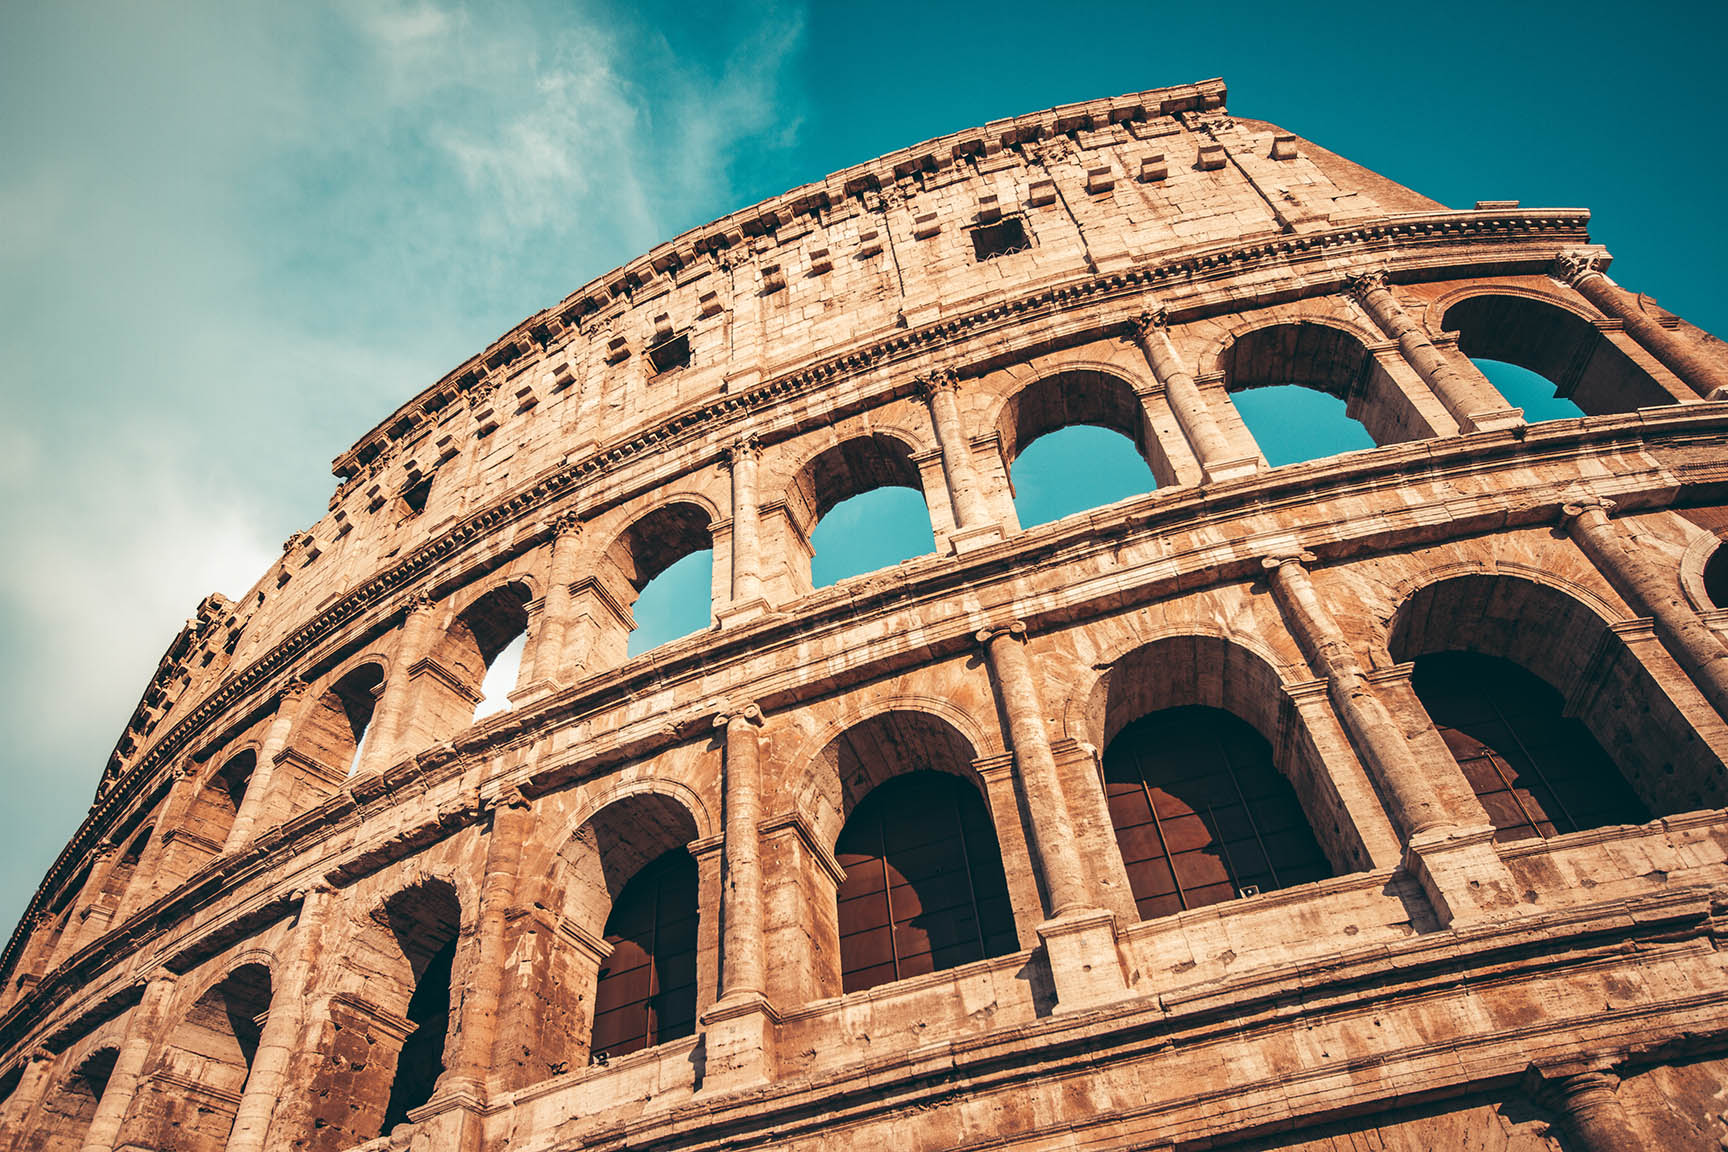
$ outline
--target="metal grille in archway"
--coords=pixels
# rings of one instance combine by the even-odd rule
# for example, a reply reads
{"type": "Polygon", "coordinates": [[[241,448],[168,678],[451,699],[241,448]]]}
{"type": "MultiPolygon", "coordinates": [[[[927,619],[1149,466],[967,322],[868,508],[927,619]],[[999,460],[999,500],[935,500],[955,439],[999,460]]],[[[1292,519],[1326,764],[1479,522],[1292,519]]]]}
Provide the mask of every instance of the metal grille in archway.
{"type": "Polygon", "coordinates": [[[621,891],[606,925],[605,940],[614,947],[601,969],[596,989],[592,1052],[618,1056],[694,1033],[696,1012],[697,873],[695,863],[685,848],[668,851],[641,869],[621,891]]]}
{"type": "Polygon", "coordinates": [[[1104,765],[1111,818],[1142,920],[1328,877],[1333,873],[1309,826],[1289,782],[1275,769],[1269,745],[1252,726],[1227,712],[1209,707],[1187,706],[1157,711],[1123,728],[1106,751],[1104,765]]]}
{"type": "Polygon", "coordinates": [[[1543,837],[1612,824],[1645,822],[1650,814],[1580,720],[1563,715],[1563,698],[1553,687],[1512,662],[1474,653],[1446,652],[1425,655],[1417,659],[1412,679],[1415,690],[1503,841],[1543,837]]]}
{"type": "Polygon", "coordinates": [[[836,845],[836,855],[847,876],[837,893],[843,989],[850,992],[1015,951],[1018,946],[997,839],[981,797],[964,780],[936,771],[916,771],[890,780],[873,790],[852,813],[836,845]]]}

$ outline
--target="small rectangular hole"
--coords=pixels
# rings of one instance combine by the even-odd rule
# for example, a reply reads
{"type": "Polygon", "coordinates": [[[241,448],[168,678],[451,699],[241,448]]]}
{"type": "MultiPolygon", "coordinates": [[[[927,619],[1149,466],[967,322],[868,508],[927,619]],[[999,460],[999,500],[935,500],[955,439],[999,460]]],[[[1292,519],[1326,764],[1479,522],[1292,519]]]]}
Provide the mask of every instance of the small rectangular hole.
{"type": "Polygon", "coordinates": [[[662,373],[672,369],[687,366],[690,361],[690,348],[687,335],[679,334],[654,346],[648,350],[647,356],[655,373],[662,373]]]}
{"type": "Polygon", "coordinates": [[[993,224],[979,226],[970,230],[976,258],[980,262],[1028,249],[1031,245],[1022,218],[1010,215],[993,224]]]}

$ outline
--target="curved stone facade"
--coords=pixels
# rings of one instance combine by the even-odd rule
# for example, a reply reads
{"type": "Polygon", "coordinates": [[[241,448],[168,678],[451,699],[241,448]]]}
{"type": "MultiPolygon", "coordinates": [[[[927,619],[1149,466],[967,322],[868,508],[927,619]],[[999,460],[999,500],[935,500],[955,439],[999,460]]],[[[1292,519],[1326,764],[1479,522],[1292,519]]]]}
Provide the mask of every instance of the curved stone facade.
{"type": "Polygon", "coordinates": [[[1715,921],[1728,878],[1728,613],[1709,598],[1728,467],[1728,359],[1718,341],[1610,281],[1583,212],[1490,203],[1454,212],[1268,124],[1229,117],[1217,80],[1008,119],[892,154],[684,235],[536,315],[387,418],[338,460],[330,509],[237,604],[213,595],[169,651],[114,753],[89,818],[47,877],[4,955],[0,1147],[18,1150],[828,1148],[1716,1148],[1728,1031],[1715,921]],[[1008,472],[1034,438],[1079,423],[1132,437],[1158,484],[1149,494],[1023,531],[1008,472]],[[935,553],[813,590],[810,531],[838,501],[886,484],[923,492],[935,553]],[[1377,448],[1269,468],[1231,396],[1285,382],[1339,396],[1377,448]],[[712,547],[712,627],[628,658],[636,594],[672,561],[712,547]],[[1548,375],[1587,415],[1528,424],[1469,359],[1510,360],[1548,375]],[[509,710],[474,721],[486,666],[520,633],[525,653],[509,710]],[[1203,802],[1169,772],[1217,743],[1236,794],[1203,802]],[[967,891],[951,916],[931,894],[958,874],[926,862],[964,848],[967,891]],[[1487,699],[1512,737],[1479,736],[1463,699],[1487,699]],[[622,956],[641,939],[648,994],[631,999],[622,956]],[[1605,753],[1601,777],[1549,781],[1533,764],[1566,771],[1605,753]],[[892,846],[915,820],[956,832],[892,846]],[[622,924],[624,906],[646,908],[651,938],[622,924]]]}

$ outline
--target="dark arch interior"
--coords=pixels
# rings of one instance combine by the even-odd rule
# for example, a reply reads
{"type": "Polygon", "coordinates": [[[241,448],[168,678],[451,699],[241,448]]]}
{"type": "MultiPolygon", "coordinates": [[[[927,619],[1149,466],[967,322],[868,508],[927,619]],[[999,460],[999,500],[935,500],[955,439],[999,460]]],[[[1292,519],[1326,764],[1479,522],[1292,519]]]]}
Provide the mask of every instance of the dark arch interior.
{"type": "Polygon", "coordinates": [[[139,1146],[173,1148],[178,1152],[221,1152],[227,1145],[260,1040],[262,1018],[270,1007],[272,985],[269,970],[262,964],[250,963],[239,966],[202,994],[168,1036],[160,1060],[159,1071],[147,1081],[145,1091],[155,1098],[136,1109],[149,1134],[139,1141],[139,1146]],[[206,1095],[188,1096],[178,1085],[195,1081],[210,1091],[206,1095]]]}
{"type": "Polygon", "coordinates": [[[1553,383],[1559,396],[1570,399],[1587,414],[1594,415],[1674,403],[1673,397],[1584,318],[1554,305],[1520,296],[1490,294],[1470,297],[1451,306],[1443,317],[1442,328],[1459,332],[1459,349],[1469,357],[1505,362],[1536,372],[1553,383]]]}
{"type": "Polygon", "coordinates": [[[80,1152],[119,1054],[115,1048],[101,1048],[88,1056],[42,1101],[36,1129],[17,1145],[22,1152],[80,1152]]]}
{"type": "Polygon", "coordinates": [[[595,991],[591,1053],[618,1056],[694,1034],[696,1008],[698,897],[696,864],[686,849],[677,847],[652,860],[624,885],[607,920],[604,939],[613,949],[601,967],[595,991]]]}
{"type": "Polygon", "coordinates": [[[1258,328],[1242,336],[1227,349],[1220,362],[1229,392],[1279,385],[1295,385],[1320,391],[1346,401],[1362,391],[1372,360],[1362,343],[1346,331],[1315,323],[1291,323],[1258,328]]]}
{"type": "Polygon", "coordinates": [[[1290,783],[1275,768],[1270,745],[1250,724],[1224,710],[1203,706],[1184,706],[1159,710],[1124,727],[1105,751],[1104,770],[1111,818],[1140,916],[1147,919],[1330,877],[1333,871],[1317,842],[1290,783]]]}
{"type": "Polygon", "coordinates": [[[1512,662],[1476,653],[1452,651],[1425,654],[1415,661],[1412,685],[1503,841],[1556,835],[1606,825],[1645,822],[1651,816],[1609,757],[1579,720],[1563,715],[1564,702],[1558,690],[1512,662]]]}
{"type": "Polygon", "coordinates": [[[850,992],[1015,951],[1018,946],[997,840],[986,807],[974,787],[959,777],[936,771],[915,771],[896,777],[874,789],[852,812],[834,849],[847,878],[837,893],[843,990],[850,992]]]}
{"type": "Polygon", "coordinates": [[[379,1136],[407,1121],[407,1112],[428,1102],[445,1067],[445,1043],[450,1029],[452,1006],[452,972],[461,910],[455,895],[445,883],[431,882],[408,888],[386,903],[386,920],[413,974],[414,985],[405,1014],[413,1028],[401,1047],[379,1136]]]}
{"type": "Polygon", "coordinates": [[[1706,562],[1703,573],[1703,578],[1706,595],[1714,608],[1728,608],[1728,547],[1719,542],[1706,562]]]}

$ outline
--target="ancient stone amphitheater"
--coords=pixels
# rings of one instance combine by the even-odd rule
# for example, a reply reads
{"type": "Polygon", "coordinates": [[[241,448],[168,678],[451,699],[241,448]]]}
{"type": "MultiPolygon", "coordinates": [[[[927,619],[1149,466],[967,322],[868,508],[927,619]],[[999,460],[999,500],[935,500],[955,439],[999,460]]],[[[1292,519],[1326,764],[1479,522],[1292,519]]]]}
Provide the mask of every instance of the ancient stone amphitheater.
{"type": "Polygon", "coordinates": [[[165,655],[105,773],[88,819],[50,871],[4,955],[0,1147],[16,1150],[1113,1149],[1715,1149],[1728,1130],[1728,975],[1716,946],[1728,887],[1728,557],[1727,354],[1713,338],[1609,279],[1583,211],[1491,202],[1453,211],[1266,123],[1231,117],[1213,80],[990,123],[855,167],[676,238],[534,316],[387,417],[338,460],[330,508],[239,603],[212,595],[165,655]],[[1131,436],[1156,490],[1023,530],[1008,478],[1027,444],[1074,423],[1131,436]],[[813,589],[811,530],[839,501],[887,485],[923,494],[935,550],[894,567],[813,589]],[[1341,398],[1378,447],[1270,468],[1235,404],[1241,391],[1294,383],[1341,398]],[[711,627],[634,657],[626,649],[638,592],[676,560],[713,550],[711,627]],[[1533,368],[1586,415],[1527,423],[1473,360],[1533,368]],[[488,665],[525,635],[511,707],[475,721],[488,665]]]}

